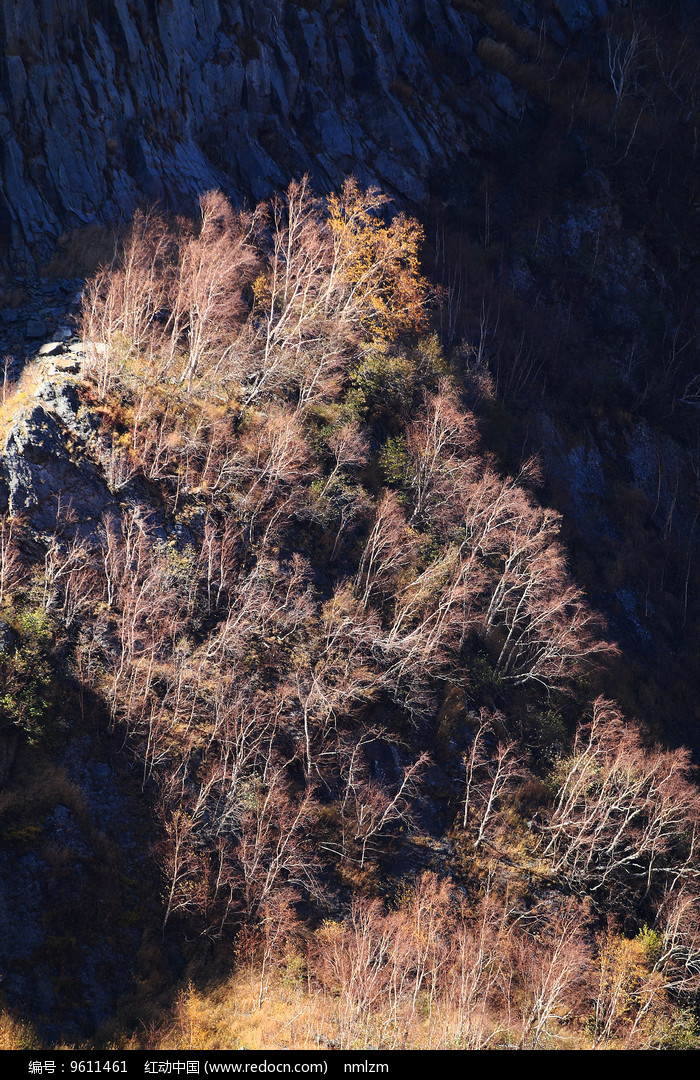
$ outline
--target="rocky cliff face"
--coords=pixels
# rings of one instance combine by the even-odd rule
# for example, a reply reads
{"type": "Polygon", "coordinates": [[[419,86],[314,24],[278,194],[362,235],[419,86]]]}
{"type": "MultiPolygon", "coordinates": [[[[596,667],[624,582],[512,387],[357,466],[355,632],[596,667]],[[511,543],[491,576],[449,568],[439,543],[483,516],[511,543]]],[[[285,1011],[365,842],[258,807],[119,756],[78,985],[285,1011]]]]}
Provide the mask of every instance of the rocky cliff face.
{"type": "MultiPolygon", "coordinates": [[[[526,109],[526,95],[480,58],[478,41],[490,32],[478,13],[483,4],[453,0],[164,0],[1,0],[0,15],[2,90],[0,101],[0,253],[6,265],[45,259],[63,232],[89,223],[127,220],[139,200],[160,200],[170,207],[186,207],[198,193],[217,185],[240,197],[259,199],[292,177],[309,171],[320,189],[334,188],[352,171],[365,183],[373,181],[415,205],[425,204],[441,177],[450,175],[482,148],[504,138],[526,109]]],[[[594,28],[613,5],[611,0],[559,0],[555,3],[517,1],[509,5],[515,21],[536,30],[544,26],[552,40],[569,41],[594,28]]]]}

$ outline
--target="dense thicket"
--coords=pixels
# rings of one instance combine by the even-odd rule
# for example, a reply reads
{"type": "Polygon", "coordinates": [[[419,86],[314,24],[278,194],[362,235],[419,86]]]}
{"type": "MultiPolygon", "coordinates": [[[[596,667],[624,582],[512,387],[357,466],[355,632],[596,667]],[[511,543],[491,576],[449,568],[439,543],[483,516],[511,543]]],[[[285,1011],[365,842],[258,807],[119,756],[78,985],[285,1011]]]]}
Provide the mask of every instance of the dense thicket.
{"type": "MultiPolygon", "coordinates": [[[[204,196],[196,223],[138,216],[115,261],[86,288],[83,327],[93,355],[82,392],[103,418],[96,453],[123,508],[87,540],[64,519],[31,586],[21,556],[21,523],[5,522],[0,533],[0,594],[6,607],[60,626],[76,679],[102,696],[140,763],[143,789],[158,814],[163,934],[184,924],[237,945],[255,971],[260,1005],[273,971],[305,956],[308,1000],[327,1003],[331,1036],[341,1045],[544,1046],[565,1037],[606,1045],[661,1045],[693,1037],[692,1017],[677,1010],[696,993],[700,971],[696,887],[699,802],[686,753],[652,750],[610,701],[591,702],[587,679],[614,649],[567,567],[556,513],[537,502],[535,462],[515,477],[502,475],[481,446],[478,425],[429,325],[431,292],[418,266],[420,228],[402,215],[390,216],[386,198],[348,181],[340,194],[322,203],[303,181],[254,214],[236,213],[219,193],[204,196]],[[421,841],[449,833],[451,854],[439,873],[422,874],[421,841]],[[581,719],[570,740],[560,714],[581,719]]],[[[4,720],[39,738],[41,705],[24,672],[40,645],[28,626],[14,652],[0,657],[27,688],[0,703],[4,720]]]]}

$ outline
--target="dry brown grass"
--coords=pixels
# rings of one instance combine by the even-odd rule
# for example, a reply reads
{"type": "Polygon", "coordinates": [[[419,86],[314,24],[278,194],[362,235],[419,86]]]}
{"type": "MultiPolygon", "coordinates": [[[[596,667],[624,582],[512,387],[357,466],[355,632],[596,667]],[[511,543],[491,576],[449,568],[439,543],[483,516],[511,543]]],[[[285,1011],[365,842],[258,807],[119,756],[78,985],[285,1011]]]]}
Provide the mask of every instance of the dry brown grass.
{"type": "MultiPolygon", "coordinates": [[[[603,128],[607,127],[616,108],[614,96],[602,82],[591,77],[590,72],[580,61],[563,56],[560,51],[548,43],[544,34],[537,34],[516,24],[499,4],[482,0],[455,0],[456,6],[478,16],[493,33],[495,38],[483,36],[478,42],[477,55],[488,66],[498,71],[531,96],[547,103],[554,114],[564,121],[581,120],[603,128]]],[[[626,118],[630,123],[637,119],[635,114],[626,118]]],[[[623,103],[623,113],[628,114],[627,103],[623,103]]]]}
{"type": "Polygon", "coordinates": [[[116,229],[98,225],[90,225],[83,228],[77,228],[61,236],[52,257],[46,265],[42,267],[42,273],[50,277],[55,276],[67,278],[81,277],[85,278],[95,273],[100,266],[110,263],[113,259],[118,238],[118,233],[116,229]]]}
{"type": "Polygon", "coordinates": [[[548,44],[543,34],[539,35],[524,27],[517,25],[500,6],[480,0],[454,0],[456,7],[476,15],[497,34],[522,55],[530,59],[549,64],[556,64],[561,60],[557,50],[548,44]]]}
{"type": "Polygon", "coordinates": [[[26,826],[59,804],[69,808],[84,828],[89,826],[89,811],[80,788],[69,779],[65,771],[52,763],[49,759],[21,748],[15,763],[10,781],[0,793],[0,828],[13,828],[18,822],[26,826]]]}
{"type": "Polygon", "coordinates": [[[512,82],[523,87],[527,92],[539,98],[546,98],[548,94],[548,83],[545,73],[534,63],[522,63],[511,46],[503,42],[484,37],[479,42],[477,46],[477,55],[486,65],[495,69],[505,76],[512,82]]]}

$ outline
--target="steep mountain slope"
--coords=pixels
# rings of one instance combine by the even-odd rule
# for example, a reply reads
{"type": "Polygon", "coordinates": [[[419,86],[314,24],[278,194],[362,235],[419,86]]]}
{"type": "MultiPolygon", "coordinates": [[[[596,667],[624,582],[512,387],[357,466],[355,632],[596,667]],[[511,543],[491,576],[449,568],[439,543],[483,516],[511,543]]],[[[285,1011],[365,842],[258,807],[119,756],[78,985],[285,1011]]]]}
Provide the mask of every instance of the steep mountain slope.
{"type": "MultiPolygon", "coordinates": [[[[7,351],[53,327],[60,337],[14,386],[8,359],[0,419],[0,830],[8,878],[2,917],[20,931],[1,953],[7,1004],[39,1023],[45,1038],[92,1036],[122,1000],[133,1031],[149,996],[166,995],[185,964],[192,975],[245,956],[255,974],[257,1011],[277,978],[304,1009],[334,1016],[321,1037],[338,1045],[435,1045],[543,1047],[561,1036],[593,1046],[694,1046],[700,949],[695,888],[698,803],[688,752],[652,749],[653,740],[698,748],[698,338],[698,25],[691,6],[645,2],[449,2],[105,3],[3,5],[2,214],[7,351]],[[86,285],[79,342],[64,308],[79,283],[31,280],[96,242],[95,224],[113,263],[86,285]],[[359,1023],[354,955],[374,954],[377,999],[359,1023]],[[87,882],[77,935],[60,933],[75,876],[87,882]],[[268,206],[238,214],[216,188],[240,206],[277,193],[268,206]],[[143,199],[164,213],[133,214],[143,199]]],[[[175,1029],[200,1001],[192,986],[177,999],[175,1029]]]]}

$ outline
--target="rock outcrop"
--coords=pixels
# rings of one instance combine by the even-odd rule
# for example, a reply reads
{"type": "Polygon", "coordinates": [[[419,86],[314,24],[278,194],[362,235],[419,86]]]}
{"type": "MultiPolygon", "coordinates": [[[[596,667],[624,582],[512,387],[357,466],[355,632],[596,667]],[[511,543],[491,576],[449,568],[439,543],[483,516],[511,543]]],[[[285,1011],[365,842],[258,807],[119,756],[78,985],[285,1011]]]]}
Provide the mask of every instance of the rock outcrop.
{"type": "Polygon", "coordinates": [[[0,476],[0,511],[21,515],[39,534],[50,533],[56,528],[57,514],[71,506],[84,524],[99,521],[116,503],[97,464],[88,450],[89,437],[95,434],[95,422],[81,406],[77,394],[75,380],[68,376],[57,376],[42,382],[13,415],[4,443],[0,476]]]}

